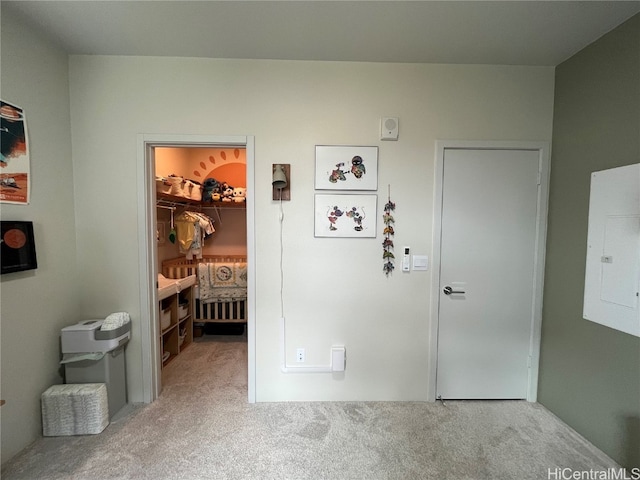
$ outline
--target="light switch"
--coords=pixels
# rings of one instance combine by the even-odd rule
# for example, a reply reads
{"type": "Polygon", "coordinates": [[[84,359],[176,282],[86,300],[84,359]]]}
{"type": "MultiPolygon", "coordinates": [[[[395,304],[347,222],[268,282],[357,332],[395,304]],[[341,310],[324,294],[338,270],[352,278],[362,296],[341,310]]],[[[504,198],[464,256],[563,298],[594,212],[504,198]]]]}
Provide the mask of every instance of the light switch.
{"type": "Polygon", "coordinates": [[[413,255],[413,270],[424,271],[428,270],[428,256],[424,255],[413,255]]]}

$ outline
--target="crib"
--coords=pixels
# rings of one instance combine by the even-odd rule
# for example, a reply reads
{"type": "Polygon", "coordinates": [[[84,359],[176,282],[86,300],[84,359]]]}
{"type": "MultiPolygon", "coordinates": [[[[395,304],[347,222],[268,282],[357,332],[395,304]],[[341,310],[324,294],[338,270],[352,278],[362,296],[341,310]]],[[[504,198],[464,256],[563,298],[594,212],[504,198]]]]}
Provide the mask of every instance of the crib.
{"type": "MultiPolygon", "coordinates": [[[[209,301],[205,302],[200,300],[199,288],[196,288],[195,303],[195,307],[194,311],[195,315],[194,322],[207,323],[247,323],[247,301],[246,297],[239,300],[235,299],[231,301],[209,301]]],[[[165,277],[174,279],[186,277],[190,275],[195,275],[198,279],[198,264],[203,263],[207,264],[214,263],[233,263],[246,264],[246,257],[237,255],[203,255],[203,259],[195,259],[189,260],[183,257],[164,260],[162,263],[162,273],[165,277]]]]}

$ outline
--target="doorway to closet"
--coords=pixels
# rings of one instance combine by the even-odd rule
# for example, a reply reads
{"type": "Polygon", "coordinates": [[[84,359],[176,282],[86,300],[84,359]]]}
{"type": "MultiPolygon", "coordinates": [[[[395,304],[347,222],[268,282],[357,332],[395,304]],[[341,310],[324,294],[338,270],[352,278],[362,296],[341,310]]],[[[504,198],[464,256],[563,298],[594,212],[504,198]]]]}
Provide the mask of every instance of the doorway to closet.
{"type": "Polygon", "coordinates": [[[139,135],[139,157],[143,159],[138,170],[144,186],[140,203],[140,224],[141,318],[149,317],[149,322],[142,321],[140,330],[143,353],[144,401],[153,402],[162,390],[162,369],[168,365],[210,328],[207,324],[230,324],[246,329],[248,367],[247,389],[249,402],[255,402],[254,327],[254,211],[253,204],[254,166],[253,137],[234,137],[139,135]],[[219,272],[218,279],[226,280],[226,295],[232,295],[228,302],[219,302],[211,297],[212,292],[201,289],[198,269],[200,262],[209,266],[203,271],[214,284],[217,265],[219,272]],[[216,187],[211,196],[211,179],[215,179],[216,187]],[[191,222],[191,228],[180,228],[191,222]]]}
{"type": "Polygon", "coordinates": [[[246,148],[217,146],[213,147],[155,147],[156,214],[158,286],[160,325],[159,343],[162,371],[193,343],[226,335],[239,336],[240,340],[246,339],[247,305],[246,148]]]}

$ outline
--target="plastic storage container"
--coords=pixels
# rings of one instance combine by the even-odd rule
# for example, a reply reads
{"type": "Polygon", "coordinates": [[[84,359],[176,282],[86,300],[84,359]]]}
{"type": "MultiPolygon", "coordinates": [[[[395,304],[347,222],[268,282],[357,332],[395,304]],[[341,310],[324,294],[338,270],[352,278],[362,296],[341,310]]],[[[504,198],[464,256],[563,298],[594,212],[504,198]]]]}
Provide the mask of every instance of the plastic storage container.
{"type": "Polygon", "coordinates": [[[170,325],[171,323],[171,309],[170,307],[161,311],[160,316],[160,322],[161,330],[163,331],[167,329],[170,325]]]}
{"type": "Polygon", "coordinates": [[[65,368],[65,384],[105,383],[107,390],[109,414],[111,418],[127,404],[126,376],[125,346],[130,338],[130,321],[116,328],[102,330],[104,319],[84,320],[76,324],[63,328],[61,332],[61,347],[64,358],[62,362],[65,368]]]}
{"type": "Polygon", "coordinates": [[[65,364],[65,383],[70,384],[93,383],[105,383],[107,388],[107,393],[110,417],[111,418],[122,408],[126,405],[127,401],[125,356],[124,345],[107,353],[99,360],[83,360],[71,362],[65,364]]]}

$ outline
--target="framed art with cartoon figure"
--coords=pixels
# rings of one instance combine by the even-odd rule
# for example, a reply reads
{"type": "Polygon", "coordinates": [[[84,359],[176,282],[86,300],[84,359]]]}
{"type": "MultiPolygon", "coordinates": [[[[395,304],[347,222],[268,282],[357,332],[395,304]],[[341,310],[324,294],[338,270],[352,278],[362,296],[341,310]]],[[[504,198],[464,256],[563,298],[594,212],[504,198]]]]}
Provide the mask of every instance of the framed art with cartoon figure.
{"type": "Polygon", "coordinates": [[[373,191],[377,190],[378,147],[374,146],[316,146],[315,190],[350,190],[373,191]]]}
{"type": "Polygon", "coordinates": [[[326,237],[371,238],[376,238],[377,195],[331,194],[315,194],[315,220],[314,237],[326,237]]]}

